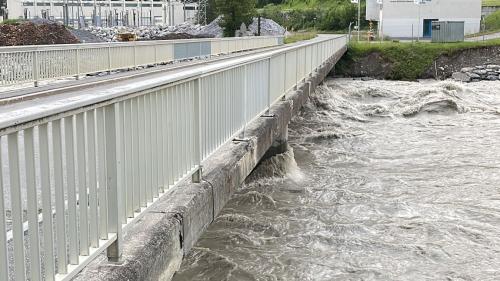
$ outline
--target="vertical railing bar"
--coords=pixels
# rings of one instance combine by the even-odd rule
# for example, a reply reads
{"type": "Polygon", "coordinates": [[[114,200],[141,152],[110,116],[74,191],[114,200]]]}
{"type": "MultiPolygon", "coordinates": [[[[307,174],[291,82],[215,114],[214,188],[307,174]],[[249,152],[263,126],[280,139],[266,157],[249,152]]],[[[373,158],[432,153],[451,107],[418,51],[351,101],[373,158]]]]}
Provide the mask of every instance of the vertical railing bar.
{"type": "Polygon", "coordinates": [[[173,126],[173,94],[172,92],[175,86],[167,89],[167,117],[168,123],[167,121],[168,143],[168,150],[169,172],[169,186],[173,184],[175,180],[175,171],[174,140],[175,134],[173,126]]]}
{"type": "Polygon", "coordinates": [[[40,167],[41,183],[42,205],[43,224],[42,224],[44,240],[44,276],[46,281],[53,281],[55,276],[54,265],[54,250],[53,239],[55,238],[53,234],[53,218],[51,196],[51,189],[50,170],[49,145],[48,124],[43,124],[38,127],[40,156],[39,161],[40,167]]]}
{"type": "Polygon", "coordinates": [[[146,196],[147,202],[153,202],[153,184],[152,177],[153,179],[152,160],[152,104],[151,95],[145,95],[145,106],[146,120],[145,124],[146,132],[145,136],[146,160],[146,196]]]}
{"type": "Polygon", "coordinates": [[[3,166],[2,155],[3,153],[1,144],[3,139],[0,137],[0,213],[0,271],[0,280],[9,280],[8,275],[9,264],[8,261],[8,253],[6,236],[5,215],[4,193],[3,178],[3,166]]]}
{"type": "Polygon", "coordinates": [[[167,129],[168,125],[167,112],[168,109],[167,98],[168,89],[164,89],[161,94],[162,110],[162,120],[161,127],[162,133],[161,144],[163,151],[162,155],[163,171],[163,189],[164,193],[169,187],[170,175],[170,170],[168,156],[169,158],[168,151],[168,133],[167,129]]]}
{"type": "Polygon", "coordinates": [[[151,164],[152,186],[151,184],[152,192],[152,198],[157,198],[159,194],[158,169],[159,168],[158,161],[158,133],[157,129],[158,117],[158,111],[157,92],[155,92],[150,94],[151,108],[151,151],[151,159],[152,166],[151,164]]]}
{"type": "Polygon", "coordinates": [[[163,125],[165,121],[163,118],[164,114],[163,97],[164,89],[158,91],[156,98],[156,105],[158,109],[157,114],[157,121],[156,125],[157,135],[157,144],[158,150],[156,154],[157,155],[158,171],[158,189],[159,193],[163,193],[164,191],[165,176],[164,163],[164,145],[163,140],[164,136],[163,131],[163,125]]]}
{"type": "Polygon", "coordinates": [[[8,136],[9,173],[10,173],[11,203],[11,212],[14,252],[14,280],[25,280],[25,268],[24,243],[23,220],[23,216],[21,190],[19,158],[18,135],[18,131],[9,135],[8,136]]]}
{"type": "Polygon", "coordinates": [[[141,167],[139,152],[139,138],[140,130],[138,127],[139,114],[138,113],[139,102],[139,98],[135,98],[131,100],[132,128],[132,136],[132,143],[133,165],[134,163],[133,169],[135,172],[133,179],[134,182],[133,187],[133,211],[140,211],[140,165],[141,167]]]}
{"type": "Polygon", "coordinates": [[[80,255],[85,256],[89,255],[89,243],[88,210],[88,204],[87,181],[86,172],[87,164],[86,166],[85,135],[85,113],[76,114],[76,140],[78,180],[78,198],[79,220],[79,250],[80,255]]]}
{"type": "Polygon", "coordinates": [[[30,274],[31,280],[40,280],[41,276],[40,255],[40,248],[38,216],[38,206],[36,182],[35,161],[34,129],[35,128],[29,128],[24,130],[24,145],[25,167],[27,202],[28,229],[30,256],[30,274]]]}
{"type": "Polygon", "coordinates": [[[88,152],[87,150],[88,176],[89,198],[89,217],[90,246],[94,248],[99,248],[98,212],[98,201],[97,178],[97,169],[96,146],[96,110],[92,110],[87,113],[87,144],[88,152]]]}
{"type": "Polygon", "coordinates": [[[124,162],[124,166],[126,167],[126,172],[125,176],[127,177],[126,182],[126,215],[129,219],[134,217],[134,175],[132,166],[134,162],[133,161],[134,156],[132,148],[132,143],[134,135],[132,128],[132,99],[124,101],[124,106],[125,118],[123,123],[125,124],[125,138],[124,142],[125,146],[125,153],[123,158],[124,162]]]}
{"type": "Polygon", "coordinates": [[[147,112],[145,106],[145,96],[140,96],[138,99],[139,111],[138,109],[139,119],[139,146],[140,178],[140,206],[145,207],[147,203],[146,190],[147,189],[146,184],[146,148],[145,139],[147,131],[146,130],[146,120],[145,116],[147,112]]]}
{"type": "Polygon", "coordinates": [[[123,177],[121,183],[122,181],[122,191],[124,192],[118,194],[123,203],[123,208],[120,212],[121,215],[120,220],[121,223],[126,224],[127,220],[127,200],[129,187],[132,183],[126,180],[127,175],[126,164],[128,155],[126,155],[126,145],[129,140],[126,136],[125,126],[126,114],[126,101],[123,101],[119,103],[120,110],[118,116],[120,119],[120,130],[121,135],[118,137],[121,141],[120,151],[122,163],[120,167],[121,171],[120,173],[123,177]]]}
{"type": "Polygon", "coordinates": [[[71,116],[64,118],[64,126],[65,130],[64,132],[65,138],[66,168],[68,211],[68,221],[69,243],[69,263],[76,266],[79,262],[77,230],[77,214],[75,176],[74,133],[74,116],[71,116]]]}
{"type": "Polygon", "coordinates": [[[65,200],[63,176],[63,164],[62,141],[62,120],[56,120],[52,122],[52,138],[54,158],[54,173],[55,195],[56,219],[56,233],[57,241],[56,245],[57,253],[57,272],[63,274],[67,274],[67,238],[65,224],[66,226],[65,209],[65,200]]]}
{"type": "Polygon", "coordinates": [[[107,256],[110,261],[119,261],[122,253],[122,235],[121,212],[123,209],[122,204],[124,203],[121,199],[122,188],[121,161],[121,147],[122,143],[120,139],[121,135],[120,116],[120,107],[118,103],[116,103],[105,107],[105,119],[106,141],[106,155],[108,198],[108,223],[109,233],[116,233],[116,240],[107,249],[107,256]]]}
{"type": "Polygon", "coordinates": [[[97,132],[97,142],[98,170],[98,192],[99,220],[99,236],[101,239],[108,240],[108,204],[107,184],[106,147],[106,140],[105,136],[106,134],[105,121],[106,117],[105,116],[105,108],[100,108],[96,110],[97,132]]]}

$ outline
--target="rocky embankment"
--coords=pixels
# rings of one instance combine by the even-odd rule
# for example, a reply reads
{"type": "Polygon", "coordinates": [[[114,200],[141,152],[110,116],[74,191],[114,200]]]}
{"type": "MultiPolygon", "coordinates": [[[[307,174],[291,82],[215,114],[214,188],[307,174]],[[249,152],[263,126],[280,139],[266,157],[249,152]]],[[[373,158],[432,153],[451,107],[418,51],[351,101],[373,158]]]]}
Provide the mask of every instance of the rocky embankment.
{"type": "MultiPolygon", "coordinates": [[[[426,79],[433,78],[442,80],[452,78],[453,74],[460,80],[469,82],[483,80],[494,80],[494,75],[499,80],[499,76],[496,69],[488,66],[493,66],[500,65],[500,46],[480,46],[459,48],[453,51],[443,50],[442,54],[438,54],[433,58],[425,48],[418,50],[414,50],[403,44],[399,50],[395,46],[389,51],[377,50],[377,49],[364,52],[351,50],[347,53],[339,64],[334,74],[335,76],[346,77],[369,77],[378,79],[399,80],[407,80],[426,79]]],[[[436,48],[431,51],[439,52],[436,48]]]]}
{"type": "Polygon", "coordinates": [[[491,81],[495,81],[500,80],[500,65],[478,65],[480,66],[462,68],[460,72],[456,72],[452,74],[452,78],[457,81],[466,82],[477,82],[485,80],[491,81]]]}

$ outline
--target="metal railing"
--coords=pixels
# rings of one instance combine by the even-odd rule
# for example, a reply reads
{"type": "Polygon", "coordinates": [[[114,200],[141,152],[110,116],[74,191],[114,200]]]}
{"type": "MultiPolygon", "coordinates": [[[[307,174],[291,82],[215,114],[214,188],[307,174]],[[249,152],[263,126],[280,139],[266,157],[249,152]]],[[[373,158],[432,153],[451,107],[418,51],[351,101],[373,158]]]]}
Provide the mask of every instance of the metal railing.
{"type": "Polygon", "coordinates": [[[180,181],[189,176],[201,174],[201,163],[222,145],[240,134],[247,124],[267,111],[271,106],[314,72],[338,51],[346,46],[347,36],[328,36],[298,45],[208,65],[149,80],[145,77],[143,83],[131,83],[125,87],[111,87],[90,97],[55,102],[47,106],[35,105],[0,114],[0,234],[0,280],[69,280],[105,249],[109,259],[117,259],[121,256],[122,232],[144,213],[149,206],[180,181]]]}
{"type": "Polygon", "coordinates": [[[73,76],[77,77],[88,74],[123,69],[128,69],[197,57],[204,57],[266,47],[276,46],[283,44],[283,36],[270,36],[268,37],[252,37],[205,39],[173,40],[134,42],[55,45],[4,47],[0,47],[0,86],[32,82],[37,86],[39,81],[73,76]]]}

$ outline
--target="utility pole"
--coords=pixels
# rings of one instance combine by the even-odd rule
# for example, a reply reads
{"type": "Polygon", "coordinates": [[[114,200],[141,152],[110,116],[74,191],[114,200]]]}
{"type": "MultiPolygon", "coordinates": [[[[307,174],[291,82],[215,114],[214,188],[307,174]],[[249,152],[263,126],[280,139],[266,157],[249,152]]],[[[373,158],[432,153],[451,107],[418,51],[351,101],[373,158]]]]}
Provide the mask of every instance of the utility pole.
{"type": "Polygon", "coordinates": [[[361,13],[361,0],[351,0],[352,5],[353,4],[357,4],[358,6],[358,12],[357,29],[357,40],[359,43],[360,39],[360,31],[361,13]]]}
{"type": "Polygon", "coordinates": [[[360,27],[361,23],[361,0],[357,0],[358,2],[358,43],[360,40],[360,33],[361,25],[360,27]]]}
{"type": "Polygon", "coordinates": [[[421,5],[426,3],[425,2],[424,0],[414,0],[414,2],[417,6],[418,4],[418,15],[417,32],[417,42],[419,42],[420,36],[421,17],[421,5]]]}

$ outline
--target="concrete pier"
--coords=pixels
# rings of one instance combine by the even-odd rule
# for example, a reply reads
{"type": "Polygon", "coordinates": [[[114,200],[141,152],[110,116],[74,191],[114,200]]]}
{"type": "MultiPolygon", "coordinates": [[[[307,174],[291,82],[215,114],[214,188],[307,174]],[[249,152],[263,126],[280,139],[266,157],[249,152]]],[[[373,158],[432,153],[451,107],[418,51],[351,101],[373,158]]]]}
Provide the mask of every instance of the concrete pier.
{"type": "Polygon", "coordinates": [[[152,206],[147,213],[124,233],[123,257],[119,263],[109,263],[104,254],[92,261],[74,280],[84,281],[93,280],[170,280],[180,266],[183,256],[187,254],[207,227],[211,224],[230,198],[265,155],[280,153],[286,145],[288,124],[306,102],[309,96],[322,81],[347,49],[342,49],[331,57],[320,69],[298,86],[296,90],[288,93],[284,100],[275,104],[266,115],[247,125],[245,136],[245,140],[229,142],[224,145],[203,163],[203,174],[200,183],[192,183],[190,179],[182,182],[172,189],[152,206]]]}

